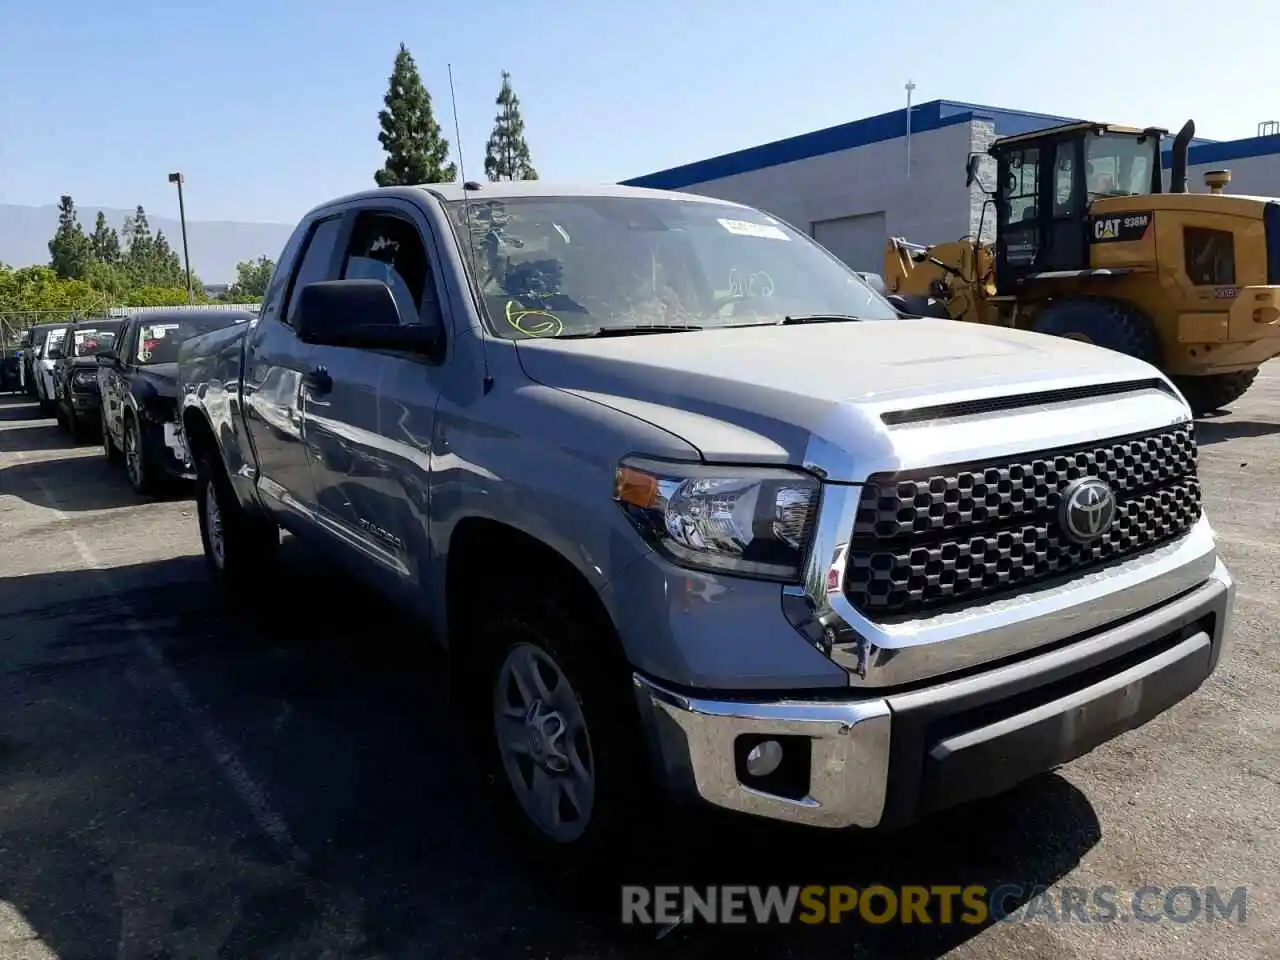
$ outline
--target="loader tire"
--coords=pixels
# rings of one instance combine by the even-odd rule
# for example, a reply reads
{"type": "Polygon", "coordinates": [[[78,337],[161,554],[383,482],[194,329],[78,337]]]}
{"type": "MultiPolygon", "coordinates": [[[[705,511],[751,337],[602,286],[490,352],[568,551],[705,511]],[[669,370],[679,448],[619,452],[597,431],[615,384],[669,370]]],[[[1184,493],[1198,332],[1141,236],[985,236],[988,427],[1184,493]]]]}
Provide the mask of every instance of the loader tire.
{"type": "Polygon", "coordinates": [[[1209,375],[1178,378],[1174,381],[1187,400],[1195,416],[1218,411],[1240,398],[1252,385],[1260,370],[1256,369],[1209,375]]]}
{"type": "Polygon", "coordinates": [[[1053,303],[1036,318],[1033,329],[1037,332],[1079,340],[1119,352],[1159,367],[1161,356],[1160,342],[1151,320],[1141,311],[1124,302],[1100,297],[1080,297],[1053,303]]]}

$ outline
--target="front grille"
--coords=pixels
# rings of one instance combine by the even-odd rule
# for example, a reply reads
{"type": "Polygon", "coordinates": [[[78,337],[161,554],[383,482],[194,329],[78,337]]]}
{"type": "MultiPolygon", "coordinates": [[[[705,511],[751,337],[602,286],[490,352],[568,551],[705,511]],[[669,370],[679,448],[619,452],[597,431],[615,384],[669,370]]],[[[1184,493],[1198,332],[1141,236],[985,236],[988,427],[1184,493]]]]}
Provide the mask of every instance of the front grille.
{"type": "Polygon", "coordinates": [[[906,615],[996,595],[1019,586],[1077,572],[1134,555],[1187,532],[1201,516],[1201,493],[1197,473],[1197,447],[1191,423],[1159,431],[1114,439],[1089,446],[1046,451],[1018,459],[872,475],[863,488],[846,565],[844,592],[856,610],[879,617],[906,615]],[[1060,526],[1056,513],[1064,487],[1084,475],[1100,478],[1112,486],[1118,506],[1112,528],[1099,539],[1083,545],[1070,540],[1060,526]]]}

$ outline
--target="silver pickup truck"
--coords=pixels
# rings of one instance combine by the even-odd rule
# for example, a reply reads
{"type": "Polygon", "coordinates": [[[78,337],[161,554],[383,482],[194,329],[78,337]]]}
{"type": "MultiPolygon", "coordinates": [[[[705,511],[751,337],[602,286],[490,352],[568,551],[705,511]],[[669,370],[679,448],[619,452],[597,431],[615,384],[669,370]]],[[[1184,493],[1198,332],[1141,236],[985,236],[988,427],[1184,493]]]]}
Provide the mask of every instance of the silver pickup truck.
{"type": "Polygon", "coordinates": [[[268,593],[281,528],[314,545],[397,604],[415,610],[448,650],[452,685],[500,809],[527,843],[555,860],[592,859],[629,834],[662,795],[825,828],[886,828],[1010,787],[1140,725],[1196,690],[1219,660],[1234,592],[1201,503],[1194,424],[1182,395],[1152,367],[1116,352],[1049,336],[934,319],[903,319],[860,277],[803,234],[755,209],[690,195],[609,186],[559,189],[538,182],[379,189],[341,198],[307,213],[286,246],[257,320],[187,341],[180,356],[183,432],[198,466],[198,518],[211,574],[229,590],[268,593]]]}

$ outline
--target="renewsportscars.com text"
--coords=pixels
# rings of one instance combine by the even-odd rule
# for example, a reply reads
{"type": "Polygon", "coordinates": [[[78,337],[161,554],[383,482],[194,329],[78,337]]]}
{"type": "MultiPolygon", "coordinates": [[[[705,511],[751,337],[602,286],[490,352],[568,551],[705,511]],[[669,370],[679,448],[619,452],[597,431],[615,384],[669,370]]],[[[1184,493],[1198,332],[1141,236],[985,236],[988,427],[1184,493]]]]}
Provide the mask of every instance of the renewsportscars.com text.
{"type": "Polygon", "coordinates": [[[1042,885],[1007,884],[995,887],[980,885],[889,886],[873,885],[862,888],[850,886],[623,886],[621,903],[623,924],[668,924],[700,922],[715,924],[829,924],[840,923],[899,924],[1080,923],[1088,924],[1149,923],[1246,922],[1248,892],[1246,887],[1224,888],[1213,886],[1144,886],[1125,892],[1113,886],[1048,888],[1042,885]]]}

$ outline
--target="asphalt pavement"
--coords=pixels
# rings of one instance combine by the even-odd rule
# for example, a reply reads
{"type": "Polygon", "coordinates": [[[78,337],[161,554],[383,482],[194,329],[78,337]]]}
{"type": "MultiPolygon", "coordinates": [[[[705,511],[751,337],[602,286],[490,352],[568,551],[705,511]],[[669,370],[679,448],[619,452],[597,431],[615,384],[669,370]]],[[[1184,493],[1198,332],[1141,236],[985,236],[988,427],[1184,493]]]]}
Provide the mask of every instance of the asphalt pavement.
{"type": "Polygon", "coordinates": [[[1239,588],[1234,627],[1219,671],[1200,691],[1151,723],[999,798],[946,813],[921,826],[888,836],[812,832],[712,815],[671,821],[643,877],[672,883],[1006,885],[1025,916],[973,925],[678,926],[664,935],[617,926],[618,891],[536,878],[515,863],[495,827],[445,713],[441,662],[421,629],[293,543],[263,602],[243,611],[225,608],[207,585],[189,490],[155,500],[138,498],[97,446],[78,446],[22,397],[0,397],[0,960],[275,958],[843,958],[1259,958],[1280,956],[1280,652],[1275,635],[1280,602],[1280,365],[1274,362],[1232,412],[1198,424],[1208,510],[1239,588]],[[1246,918],[1140,921],[1124,911],[1126,893],[1144,887],[1247,888],[1246,918]],[[1123,908],[1115,922],[1082,922],[1052,907],[1069,888],[1115,887],[1123,908]],[[1026,917],[1031,902],[1051,906],[1026,917]]]}

